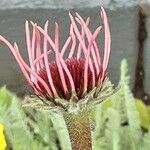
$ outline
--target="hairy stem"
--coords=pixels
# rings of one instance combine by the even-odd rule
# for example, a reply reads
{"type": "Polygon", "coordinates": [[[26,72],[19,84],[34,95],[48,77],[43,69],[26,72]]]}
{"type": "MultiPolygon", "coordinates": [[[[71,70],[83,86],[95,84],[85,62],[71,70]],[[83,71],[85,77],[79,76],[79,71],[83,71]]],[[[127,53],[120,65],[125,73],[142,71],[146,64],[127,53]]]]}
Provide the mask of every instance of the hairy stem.
{"type": "Polygon", "coordinates": [[[66,123],[67,128],[69,133],[70,139],[72,150],[92,150],[91,132],[89,117],[89,112],[85,111],[78,111],[80,112],[68,113],[64,114],[64,118],[66,123]]]}

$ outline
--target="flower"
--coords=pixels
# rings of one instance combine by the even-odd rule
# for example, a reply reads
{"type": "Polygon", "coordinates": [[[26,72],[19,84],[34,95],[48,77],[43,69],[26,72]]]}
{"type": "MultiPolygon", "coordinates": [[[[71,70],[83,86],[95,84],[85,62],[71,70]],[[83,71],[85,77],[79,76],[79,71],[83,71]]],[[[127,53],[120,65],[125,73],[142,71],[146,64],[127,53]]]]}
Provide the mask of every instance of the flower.
{"type": "Polygon", "coordinates": [[[107,80],[107,69],[110,53],[110,48],[111,42],[110,33],[107,16],[103,7],[101,7],[100,15],[104,25],[105,42],[104,43],[104,55],[102,59],[99,53],[99,49],[97,44],[96,39],[102,27],[100,26],[92,33],[88,26],[90,21],[90,17],[85,21],[77,12],[74,18],[69,11],[69,16],[71,21],[70,28],[70,33],[62,48],[60,48],[59,39],[60,35],[59,30],[59,25],[55,22],[54,41],[48,33],[48,20],[45,24],[44,29],[35,23],[31,22],[33,30],[32,31],[32,38],[29,28],[29,24],[26,20],[25,27],[27,49],[29,60],[30,66],[24,61],[21,55],[17,44],[11,45],[9,41],[4,38],[5,37],[0,36],[0,40],[4,42],[9,48],[13,54],[23,73],[26,79],[38,97],[47,104],[63,108],[63,109],[68,110],[73,106],[78,106],[85,103],[91,105],[89,102],[95,103],[100,102],[104,95],[108,95],[111,93],[108,87],[111,87],[109,83],[105,84],[107,80]],[[51,56],[54,60],[49,61],[51,56]],[[105,93],[101,94],[103,90],[105,93]],[[67,58],[64,57],[67,55],[67,58]]]}
{"type": "Polygon", "coordinates": [[[3,131],[4,131],[4,128],[2,124],[0,124],[0,150],[5,150],[6,148],[6,143],[3,131]]]}

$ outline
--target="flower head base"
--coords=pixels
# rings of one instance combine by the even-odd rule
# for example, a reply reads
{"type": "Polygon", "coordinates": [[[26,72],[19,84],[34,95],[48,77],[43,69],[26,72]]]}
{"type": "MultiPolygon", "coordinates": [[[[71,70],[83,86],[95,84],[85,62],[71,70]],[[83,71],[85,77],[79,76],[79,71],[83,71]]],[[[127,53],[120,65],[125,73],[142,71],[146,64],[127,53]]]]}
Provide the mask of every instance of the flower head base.
{"type": "MultiPolygon", "coordinates": [[[[72,106],[76,105],[76,107],[85,103],[91,105],[89,102],[95,103],[100,102],[102,97],[111,93],[112,87],[109,83],[105,84],[107,80],[107,69],[109,58],[111,41],[110,36],[110,32],[107,17],[105,12],[103,8],[101,8],[100,15],[104,25],[105,40],[104,47],[104,54],[103,59],[101,59],[98,46],[96,42],[96,39],[101,29],[101,26],[99,27],[92,33],[88,27],[90,20],[89,18],[85,21],[77,12],[75,18],[69,13],[70,21],[71,19],[70,29],[70,33],[64,44],[62,48],[60,48],[59,43],[59,27],[57,23],[55,23],[54,39],[52,39],[48,33],[48,20],[45,24],[44,29],[39,26],[35,23],[31,22],[33,29],[32,34],[32,38],[29,29],[29,25],[27,20],[25,26],[27,48],[30,66],[25,62],[20,54],[19,49],[16,43],[12,45],[4,38],[0,35],[0,40],[4,42],[8,46],[15,57],[26,79],[33,89],[36,95],[42,100],[43,104],[47,103],[47,106],[53,106],[60,107],[68,111],[72,106]],[[53,61],[49,61],[49,56],[54,54],[55,58],[53,61]],[[67,58],[65,59],[64,57],[67,53],[67,58]]],[[[39,101],[36,104],[37,108],[39,105],[39,101]]]]}

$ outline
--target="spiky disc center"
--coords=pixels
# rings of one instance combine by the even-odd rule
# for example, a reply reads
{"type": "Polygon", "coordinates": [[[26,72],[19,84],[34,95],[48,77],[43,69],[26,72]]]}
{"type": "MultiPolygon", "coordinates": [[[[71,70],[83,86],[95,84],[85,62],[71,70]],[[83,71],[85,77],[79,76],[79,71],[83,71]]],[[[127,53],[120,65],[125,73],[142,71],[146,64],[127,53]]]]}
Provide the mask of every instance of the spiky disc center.
{"type": "MultiPolygon", "coordinates": [[[[72,76],[75,87],[75,91],[78,98],[78,99],[82,98],[84,90],[83,88],[84,84],[84,75],[85,61],[84,59],[80,59],[70,58],[72,59],[67,59],[66,58],[65,63],[72,76]]],[[[53,82],[59,97],[62,98],[66,99],[70,99],[72,91],[69,80],[67,76],[65,71],[63,70],[68,91],[67,93],[63,90],[63,86],[62,83],[56,62],[52,62],[54,63],[50,63],[49,66],[53,82]]],[[[50,89],[52,89],[48,79],[47,73],[45,68],[44,68],[39,72],[39,76],[46,82],[50,89]]],[[[88,85],[87,92],[91,91],[93,87],[92,86],[92,79],[93,79],[91,70],[88,67],[88,73],[87,77],[88,85]]],[[[44,87],[38,81],[38,84],[41,90],[41,93],[47,97],[47,98],[51,99],[51,98],[46,96],[47,94],[47,93],[44,87]]],[[[98,77],[97,75],[95,78],[95,83],[97,83],[98,77]]],[[[95,67],[94,68],[94,72],[96,72],[95,67]]]]}

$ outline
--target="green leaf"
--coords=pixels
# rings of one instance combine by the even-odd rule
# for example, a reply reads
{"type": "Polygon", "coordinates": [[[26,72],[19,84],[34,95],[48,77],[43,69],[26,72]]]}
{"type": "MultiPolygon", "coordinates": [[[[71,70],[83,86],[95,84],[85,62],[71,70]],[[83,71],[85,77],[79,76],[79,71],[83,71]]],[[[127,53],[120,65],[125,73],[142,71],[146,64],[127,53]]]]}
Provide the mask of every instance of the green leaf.
{"type": "Polygon", "coordinates": [[[141,125],[142,127],[147,129],[150,128],[150,114],[148,110],[149,108],[140,100],[135,100],[136,109],[138,110],[141,123],[141,125]]]}
{"type": "Polygon", "coordinates": [[[26,150],[30,149],[35,150],[48,150],[53,148],[54,150],[58,150],[56,145],[56,141],[53,140],[56,139],[56,138],[52,131],[52,122],[49,126],[48,123],[50,123],[50,117],[48,120],[46,114],[39,113],[41,114],[35,114],[34,112],[34,116],[36,116],[36,123],[33,124],[32,129],[34,130],[31,130],[31,125],[29,128],[29,122],[33,122],[33,120],[26,115],[26,113],[30,114],[22,108],[21,100],[18,99],[15,95],[11,93],[4,87],[0,89],[0,122],[5,126],[5,130],[8,148],[16,150],[26,150]],[[37,134],[41,135],[42,138],[38,141],[37,134]],[[37,131],[38,128],[38,133],[33,131],[37,131]],[[47,138],[47,134],[49,134],[48,136],[47,138]],[[49,143],[47,144],[44,143],[49,143]]]}
{"type": "Polygon", "coordinates": [[[2,122],[4,124],[5,128],[6,136],[10,146],[11,147],[16,150],[23,149],[21,150],[28,149],[29,149],[32,143],[31,142],[32,136],[29,132],[29,130],[27,126],[27,121],[24,113],[22,109],[21,104],[15,95],[14,95],[7,91],[5,87],[2,87],[0,91],[0,122],[2,122]],[[23,146],[21,143],[25,143],[27,144],[23,146]],[[8,107],[5,107],[6,106],[8,107]]]}
{"type": "Polygon", "coordinates": [[[9,107],[11,103],[11,98],[8,93],[6,89],[6,86],[2,86],[4,87],[0,88],[0,105],[3,105],[3,107],[6,106],[4,107],[9,107]]]}
{"type": "Polygon", "coordinates": [[[53,124],[58,136],[59,142],[60,140],[60,145],[62,149],[63,150],[71,150],[71,145],[68,132],[66,127],[65,122],[63,118],[64,117],[56,113],[52,112],[50,113],[50,117],[51,119],[53,124]]]}
{"type": "Polygon", "coordinates": [[[102,110],[102,115],[103,115],[108,111],[108,107],[109,109],[112,105],[112,100],[110,99],[106,99],[102,104],[101,108],[102,110]]]}
{"type": "Polygon", "coordinates": [[[124,97],[125,101],[126,112],[127,114],[128,122],[130,131],[130,135],[133,143],[133,149],[137,149],[141,140],[142,136],[142,131],[141,131],[139,115],[136,109],[134,101],[134,98],[130,90],[129,85],[129,79],[130,79],[128,75],[128,65],[126,60],[123,60],[121,66],[121,80],[123,92],[124,97]]]}
{"type": "Polygon", "coordinates": [[[144,134],[144,136],[142,140],[142,144],[141,145],[140,150],[150,150],[150,128],[148,132],[144,134]]]}
{"type": "Polygon", "coordinates": [[[147,108],[149,119],[150,117],[150,106],[147,106],[147,108]]]}

